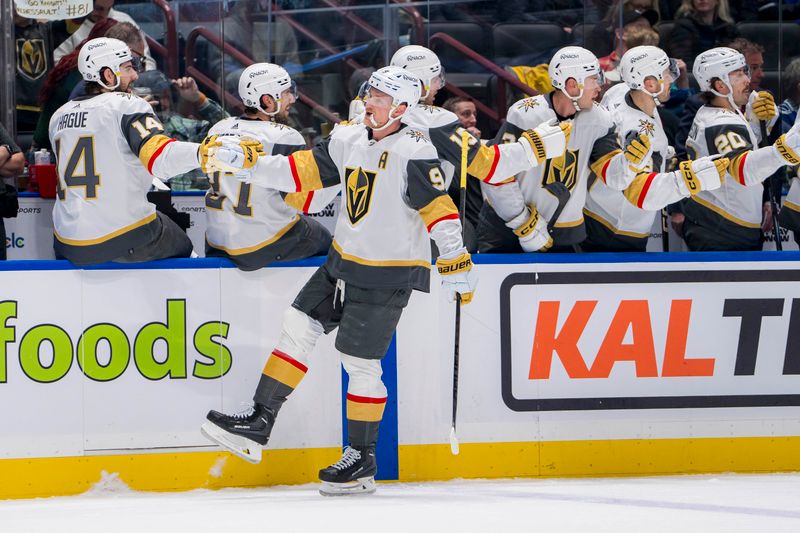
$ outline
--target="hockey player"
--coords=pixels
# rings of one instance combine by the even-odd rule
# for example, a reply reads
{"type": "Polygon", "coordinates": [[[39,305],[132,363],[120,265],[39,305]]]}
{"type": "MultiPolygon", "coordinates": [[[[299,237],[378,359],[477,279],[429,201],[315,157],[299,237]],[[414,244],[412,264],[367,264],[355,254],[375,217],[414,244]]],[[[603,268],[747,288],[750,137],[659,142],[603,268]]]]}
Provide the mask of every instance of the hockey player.
{"type": "MultiPolygon", "coordinates": [[[[317,221],[299,214],[317,211],[327,206],[339,191],[334,187],[315,192],[285,194],[279,191],[243,183],[236,174],[216,171],[208,176],[211,186],[206,195],[206,255],[229,257],[241,270],[255,270],[276,261],[288,261],[326,253],[331,243],[331,233],[317,221]]],[[[224,119],[211,128],[209,135],[218,137],[240,136],[260,142],[265,153],[287,155],[306,147],[302,134],[285,124],[291,107],[296,100],[296,87],[286,70],[276,64],[256,63],[242,71],[239,82],[239,95],[245,106],[245,112],[241,117],[224,119]]]]}
{"type": "Polygon", "coordinates": [[[482,186],[488,201],[484,203],[478,228],[479,248],[480,252],[527,252],[547,250],[553,244],[558,248],[572,247],[583,241],[586,236],[583,213],[590,171],[612,188],[623,190],[649,159],[651,150],[649,135],[641,135],[630,141],[622,152],[616,136],[614,123],[608,111],[595,103],[602,85],[602,74],[597,58],[588,50],[574,45],[558,50],[549,65],[549,74],[555,91],[548,94],[522,99],[509,109],[507,120],[496,136],[495,144],[513,143],[527,127],[554,119],[561,123],[572,119],[572,130],[565,154],[521,174],[514,180],[495,186],[482,186]],[[570,192],[567,200],[551,194],[555,182],[570,192]],[[563,207],[560,216],[555,217],[560,202],[563,207]],[[547,230],[548,222],[554,227],[553,235],[547,230]]]}
{"type": "Polygon", "coordinates": [[[81,266],[109,261],[138,262],[171,257],[188,257],[192,252],[191,240],[173,221],[157,212],[146,196],[154,176],[163,179],[198,168],[206,157],[209,146],[177,141],[164,135],[162,126],[149,103],[130,93],[130,86],[138,77],[128,45],[116,39],[98,38],[85,43],[79,54],[78,66],[83,79],[87,81],[87,95],[71,101],[59,108],[49,122],[49,136],[57,158],[58,196],[53,212],[56,255],[81,266]]]}
{"type": "MultiPolygon", "coordinates": [[[[289,156],[260,157],[248,180],[257,185],[292,192],[316,189],[341,183],[343,199],[334,239],[327,261],[309,280],[285,314],[279,342],[267,360],[254,397],[253,410],[236,416],[210,411],[202,430],[207,436],[250,462],[260,462],[261,448],[266,445],[280,407],[306,374],[309,355],[320,335],[338,329],[335,345],[350,379],[347,392],[348,445],[339,461],[320,471],[323,495],[374,491],[376,467],[375,448],[387,393],[381,379],[381,363],[397,324],[413,290],[429,291],[431,237],[442,252],[436,264],[447,290],[460,293],[464,304],[471,300],[475,282],[470,256],[463,246],[458,211],[444,190],[444,180],[434,147],[422,133],[399,122],[403,115],[419,101],[419,80],[397,67],[384,67],[370,76],[364,123],[336,127],[330,137],[311,150],[298,151],[289,156]]],[[[213,154],[213,159],[237,168],[242,158],[238,146],[228,150],[225,144],[213,154]]]]}
{"type": "MultiPolygon", "coordinates": [[[[402,122],[425,134],[437,150],[445,178],[445,188],[449,187],[455,168],[460,165],[461,149],[461,133],[466,131],[457,116],[452,112],[433,105],[435,95],[445,84],[444,70],[436,54],[427,48],[415,45],[401,47],[393,56],[390,65],[402,68],[418,77],[422,84],[420,104],[408,110],[402,118],[402,122]]],[[[499,183],[523,171],[541,165],[545,159],[562,156],[570,127],[567,122],[559,126],[548,125],[549,117],[537,123],[532,123],[522,130],[513,143],[497,146],[486,146],[468,132],[468,174],[486,183],[499,183]]]]}
{"type": "Polygon", "coordinates": [[[667,172],[667,166],[672,156],[657,107],[669,99],[671,83],[679,74],[675,60],[671,60],[662,49],[652,46],[640,46],[628,50],[621,59],[618,68],[624,83],[609,89],[602,102],[612,115],[619,141],[642,134],[651,138],[652,152],[646,165],[624,192],[616,190],[594,176],[590,178],[588,195],[584,209],[587,237],[581,246],[584,251],[645,251],[653,221],[662,208],[700,191],[718,189],[727,170],[728,160],[723,158],[715,161],[708,157],[681,163],[678,170],[667,172]]]}
{"type": "Polygon", "coordinates": [[[719,189],[701,192],[684,201],[683,210],[685,217],[683,228],[684,239],[690,250],[760,250],[762,245],[761,236],[763,181],[782,166],[800,164],[800,132],[797,125],[770,146],[756,149],[760,139],[760,131],[754,132],[751,126],[761,120],[774,124],[777,118],[777,109],[769,92],[751,93],[747,65],[742,54],[730,48],[720,47],[703,52],[694,62],[693,73],[701,89],[706,104],[697,112],[686,143],[687,151],[694,158],[719,154],[731,159],[727,176],[719,189]],[[739,110],[746,106],[747,119],[739,110]]]}

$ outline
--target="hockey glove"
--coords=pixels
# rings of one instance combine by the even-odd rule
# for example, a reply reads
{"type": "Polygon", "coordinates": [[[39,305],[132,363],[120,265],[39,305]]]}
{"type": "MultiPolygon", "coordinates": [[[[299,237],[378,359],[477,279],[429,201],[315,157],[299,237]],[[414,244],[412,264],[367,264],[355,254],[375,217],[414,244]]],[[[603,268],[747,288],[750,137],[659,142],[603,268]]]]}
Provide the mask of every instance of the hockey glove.
{"type": "Polygon", "coordinates": [[[463,247],[454,252],[440,256],[436,262],[437,269],[442,278],[442,286],[448,293],[449,301],[454,301],[456,292],[460,294],[462,304],[468,304],[472,299],[475,288],[477,284],[477,273],[472,270],[472,263],[470,254],[463,247]]]}
{"type": "Polygon", "coordinates": [[[221,144],[216,134],[205,138],[200,145],[198,151],[198,162],[202,172],[208,174],[216,171],[217,169],[213,167],[211,155],[221,144]]]}
{"type": "Polygon", "coordinates": [[[559,124],[555,119],[541,124],[534,129],[530,129],[522,133],[518,141],[523,147],[529,162],[532,167],[539,166],[544,160],[561,156],[565,151],[571,131],[571,122],[566,121],[559,124]]]}
{"type": "Polygon", "coordinates": [[[652,146],[650,138],[647,134],[642,133],[637,137],[631,138],[625,147],[624,155],[628,162],[636,169],[643,169],[650,160],[652,152],[652,146]]]}
{"type": "Polygon", "coordinates": [[[768,91],[759,91],[751,101],[752,112],[759,121],[763,121],[769,123],[774,118],[778,116],[777,108],[773,97],[768,91]]]}
{"type": "Polygon", "coordinates": [[[256,165],[259,155],[264,155],[263,145],[257,141],[249,139],[236,139],[228,137],[221,139],[221,145],[211,150],[210,155],[211,165],[217,169],[233,173],[251,169],[256,165]]]}
{"type": "Polygon", "coordinates": [[[796,165],[800,164],[800,136],[800,130],[798,127],[800,123],[797,123],[785,134],[778,138],[778,140],[773,145],[779,156],[785,160],[789,165],[796,165]]]}
{"type": "Polygon", "coordinates": [[[545,251],[551,247],[553,243],[552,239],[547,229],[547,222],[540,215],[536,206],[529,206],[516,217],[510,221],[506,222],[506,226],[512,229],[514,233],[518,238],[523,251],[528,252],[545,251]]]}
{"type": "Polygon", "coordinates": [[[679,187],[684,196],[694,195],[702,191],[718,189],[721,185],[727,172],[730,161],[726,157],[718,158],[710,157],[703,157],[696,160],[690,160],[684,161],[679,164],[679,170],[675,173],[683,179],[678,181],[679,187]]]}

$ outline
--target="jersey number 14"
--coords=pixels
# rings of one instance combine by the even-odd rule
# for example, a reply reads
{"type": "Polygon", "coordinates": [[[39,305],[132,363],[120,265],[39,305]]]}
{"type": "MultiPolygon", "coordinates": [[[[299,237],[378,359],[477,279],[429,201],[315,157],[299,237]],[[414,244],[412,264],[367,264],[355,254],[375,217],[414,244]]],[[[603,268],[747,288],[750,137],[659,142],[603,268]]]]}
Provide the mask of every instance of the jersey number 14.
{"type": "Polygon", "coordinates": [[[97,189],[100,183],[100,176],[96,170],[94,136],[83,136],[78,138],[67,160],[66,166],[62,166],[60,139],[55,142],[58,180],[57,187],[57,195],[60,200],[65,200],[65,189],[71,187],[85,187],[85,198],[92,199],[97,198],[97,189]]]}

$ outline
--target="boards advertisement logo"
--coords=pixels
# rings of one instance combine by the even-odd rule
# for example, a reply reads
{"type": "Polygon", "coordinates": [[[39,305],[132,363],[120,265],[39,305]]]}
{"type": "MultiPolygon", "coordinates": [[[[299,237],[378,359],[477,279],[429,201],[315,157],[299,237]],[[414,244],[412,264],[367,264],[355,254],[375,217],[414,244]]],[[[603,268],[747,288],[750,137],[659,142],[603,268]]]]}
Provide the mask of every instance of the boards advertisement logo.
{"type": "Polygon", "coordinates": [[[511,274],[501,283],[500,298],[502,398],[507,406],[514,411],[653,409],[788,406],[800,406],[800,272],[792,270],[714,270],[692,271],[665,270],[661,271],[544,272],[511,274]]]}
{"type": "Polygon", "coordinates": [[[25,247],[25,238],[16,234],[17,233],[13,232],[6,237],[6,248],[14,248],[19,249],[25,247]]]}
{"type": "Polygon", "coordinates": [[[203,323],[193,332],[186,329],[186,299],[168,299],[166,305],[164,321],[154,320],[144,324],[136,331],[126,331],[113,323],[98,323],[88,326],[76,339],[57,324],[38,324],[22,332],[13,324],[24,311],[18,301],[8,300],[0,302],[0,386],[9,382],[9,365],[14,364],[13,354],[18,355],[18,364],[24,376],[37,383],[53,383],[76,371],[97,382],[113,381],[126,372],[134,371],[147,380],[199,378],[206,380],[217,379],[228,373],[233,361],[231,351],[221,342],[229,337],[230,323],[214,321],[203,323]],[[156,355],[154,347],[158,344],[166,347],[166,355],[156,355]]]}

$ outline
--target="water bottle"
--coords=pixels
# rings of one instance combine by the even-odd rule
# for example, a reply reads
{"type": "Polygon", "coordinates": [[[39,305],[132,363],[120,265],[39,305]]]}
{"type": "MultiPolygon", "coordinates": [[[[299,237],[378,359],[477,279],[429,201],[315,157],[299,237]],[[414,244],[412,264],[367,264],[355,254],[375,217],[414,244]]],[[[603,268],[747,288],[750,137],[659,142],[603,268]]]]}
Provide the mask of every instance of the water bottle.
{"type": "Polygon", "coordinates": [[[36,165],[41,165],[50,164],[50,155],[48,150],[44,148],[36,151],[34,157],[34,161],[36,165]]]}

